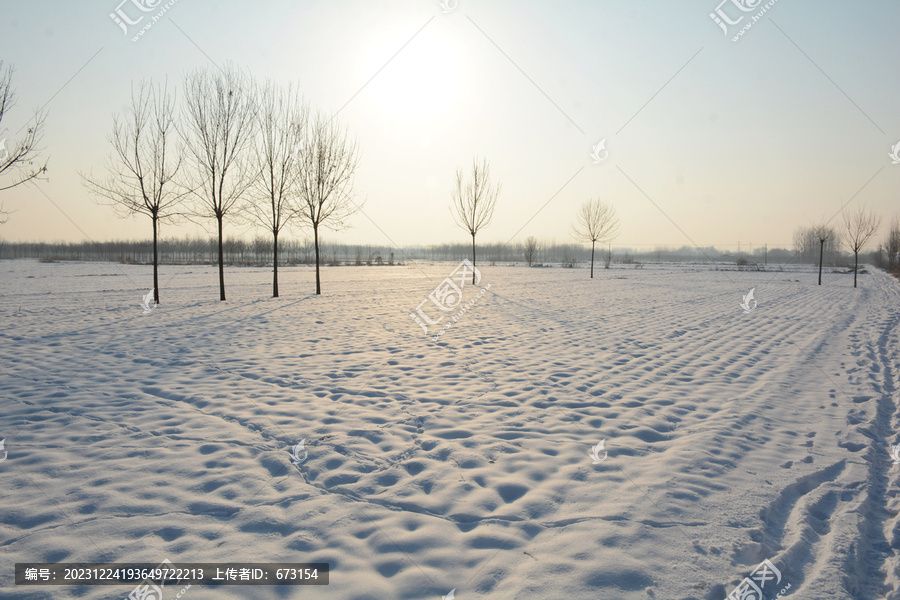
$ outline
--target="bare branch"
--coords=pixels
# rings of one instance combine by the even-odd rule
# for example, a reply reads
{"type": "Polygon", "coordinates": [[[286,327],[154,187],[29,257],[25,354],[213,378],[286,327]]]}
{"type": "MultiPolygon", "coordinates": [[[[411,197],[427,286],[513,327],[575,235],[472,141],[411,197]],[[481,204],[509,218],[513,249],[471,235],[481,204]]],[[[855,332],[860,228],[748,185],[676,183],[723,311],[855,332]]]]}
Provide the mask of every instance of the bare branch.
{"type": "Polygon", "coordinates": [[[101,203],[111,206],[120,217],[142,214],[154,218],[171,220],[178,216],[174,209],[184,200],[186,192],[175,184],[174,180],[182,166],[181,153],[171,147],[176,141],[176,130],[174,112],[174,92],[170,92],[167,83],[157,87],[152,81],[141,81],[136,89],[132,85],[131,106],[127,115],[113,115],[113,127],[108,139],[113,149],[107,160],[107,176],[101,179],[82,174],[83,183],[93,193],[101,199],[101,203]]]}
{"type": "Polygon", "coordinates": [[[298,214],[296,200],[299,189],[297,183],[297,164],[303,144],[303,135],[308,125],[308,107],[299,92],[289,84],[285,89],[268,80],[259,92],[259,109],[257,113],[256,137],[252,157],[255,162],[253,169],[257,176],[249,191],[247,202],[243,204],[241,212],[253,223],[276,235],[298,214]]]}
{"type": "MultiPolygon", "coordinates": [[[[0,178],[12,176],[12,182],[8,183],[0,179],[0,191],[5,191],[34,180],[40,179],[47,171],[47,160],[40,164],[37,159],[42,150],[39,146],[42,140],[47,113],[40,111],[36,111],[22,138],[12,141],[1,135],[6,129],[0,130],[0,178]]],[[[0,59],[0,125],[16,103],[16,97],[12,84],[13,66],[5,65],[0,59]]],[[[0,209],[0,223],[5,222],[8,213],[0,209]]]]}
{"type": "Polygon", "coordinates": [[[844,214],[844,220],[845,230],[843,234],[845,240],[852,251],[858,254],[860,251],[876,233],[880,225],[880,218],[873,213],[867,211],[864,207],[860,207],[856,213],[850,214],[844,214]]]}
{"type": "Polygon", "coordinates": [[[189,176],[190,183],[184,187],[190,188],[197,202],[195,216],[223,218],[253,183],[257,174],[248,155],[255,131],[257,106],[252,79],[230,64],[222,71],[199,69],[185,76],[182,135],[192,171],[189,176]]]}
{"type": "Polygon", "coordinates": [[[582,204],[577,215],[577,224],[573,226],[572,235],[577,240],[594,244],[598,242],[604,242],[612,240],[618,234],[619,221],[613,206],[598,199],[586,201],[582,204]]]}

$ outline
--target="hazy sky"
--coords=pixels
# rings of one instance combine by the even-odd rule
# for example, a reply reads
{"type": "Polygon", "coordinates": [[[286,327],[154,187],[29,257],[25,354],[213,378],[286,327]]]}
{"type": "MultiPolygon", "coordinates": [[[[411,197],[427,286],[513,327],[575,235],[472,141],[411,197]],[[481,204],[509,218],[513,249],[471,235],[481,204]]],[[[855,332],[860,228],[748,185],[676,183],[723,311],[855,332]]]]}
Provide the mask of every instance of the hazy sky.
{"type": "MultiPolygon", "coordinates": [[[[484,242],[520,241],[530,235],[566,243],[577,206],[596,196],[614,204],[623,223],[616,244],[770,244],[790,244],[795,226],[834,214],[853,197],[889,219],[900,211],[900,167],[887,155],[900,138],[900,73],[897,42],[900,3],[777,0],[736,43],[730,39],[766,5],[744,13],[730,0],[720,10],[732,20],[745,16],[727,35],[709,16],[720,0],[542,0],[460,0],[445,14],[437,0],[248,2],[179,0],[135,43],[109,17],[121,0],[27,2],[4,0],[0,22],[0,58],[14,65],[18,106],[0,125],[0,137],[13,138],[38,106],[49,110],[44,144],[50,159],[50,181],[1,193],[0,201],[15,212],[0,231],[5,240],[100,240],[150,237],[148,219],[120,219],[86,193],[78,172],[103,173],[113,112],[127,110],[131,82],[150,75],[179,85],[186,71],[231,60],[257,77],[296,82],[314,107],[336,113],[357,137],[363,154],[354,185],[366,206],[349,231],[326,236],[337,242],[403,245],[467,241],[466,233],[454,226],[448,209],[455,170],[478,155],[490,160],[493,177],[503,186],[493,223],[478,238],[484,242]],[[590,149],[604,138],[609,158],[594,165],[590,149]]],[[[164,229],[164,236],[199,231],[195,226],[164,229]]],[[[128,0],[120,8],[133,19],[142,13],[128,0]]],[[[246,230],[226,225],[226,235],[246,230]]]]}

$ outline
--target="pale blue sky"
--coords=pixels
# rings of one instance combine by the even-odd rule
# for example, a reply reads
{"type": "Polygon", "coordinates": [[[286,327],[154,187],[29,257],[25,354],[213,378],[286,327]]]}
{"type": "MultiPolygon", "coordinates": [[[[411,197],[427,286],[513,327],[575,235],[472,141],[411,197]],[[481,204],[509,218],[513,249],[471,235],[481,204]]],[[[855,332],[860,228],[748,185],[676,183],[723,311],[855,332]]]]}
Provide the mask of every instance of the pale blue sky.
{"type": "MultiPolygon", "coordinates": [[[[50,156],[50,182],[38,184],[61,210],[35,189],[19,188],[0,197],[7,209],[17,210],[0,232],[8,240],[99,240],[149,237],[147,220],[121,220],[91,199],[81,184],[78,171],[103,171],[112,112],[127,109],[131,80],[166,77],[179,87],[186,70],[231,60],[258,77],[297,82],[313,106],[333,112],[357,135],[363,155],[354,186],[367,205],[348,232],[327,235],[333,241],[397,245],[466,241],[466,234],[453,225],[448,209],[455,170],[477,155],[489,158],[494,178],[503,185],[493,224],[478,237],[481,242],[519,241],[530,235],[566,243],[578,204],[598,196],[615,205],[622,221],[618,244],[690,244],[686,235],[699,244],[790,244],[794,227],[834,213],[871,179],[857,199],[889,219],[900,210],[900,165],[892,165],[887,153],[900,138],[900,92],[896,24],[900,22],[900,3],[884,1],[858,3],[780,0],[735,44],[709,17],[717,1],[615,1],[459,0],[456,8],[444,15],[437,0],[247,2],[180,0],[135,44],[108,18],[119,2],[4,2],[0,27],[0,58],[14,65],[18,107],[2,125],[10,138],[37,106],[48,105],[45,145],[50,156]],[[604,137],[610,157],[594,165],[588,153],[604,137]]],[[[166,236],[198,231],[187,226],[165,229],[166,236]]],[[[730,2],[722,9],[734,17],[741,14],[730,2]]],[[[231,225],[225,235],[244,230],[231,225]]]]}

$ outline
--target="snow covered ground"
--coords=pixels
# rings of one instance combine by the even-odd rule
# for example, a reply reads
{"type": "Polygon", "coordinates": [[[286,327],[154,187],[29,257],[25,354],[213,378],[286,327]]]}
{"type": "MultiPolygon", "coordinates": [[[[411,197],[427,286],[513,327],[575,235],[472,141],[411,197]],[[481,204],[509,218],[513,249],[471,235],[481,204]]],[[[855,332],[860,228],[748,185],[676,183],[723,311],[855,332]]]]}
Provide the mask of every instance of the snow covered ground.
{"type": "MultiPolygon", "coordinates": [[[[146,315],[139,305],[150,286],[149,266],[2,261],[1,265],[0,432],[9,455],[0,465],[0,598],[126,598],[131,587],[14,587],[14,562],[330,562],[328,587],[191,587],[183,600],[231,598],[439,599],[455,589],[455,600],[480,598],[722,600],[766,558],[779,571],[780,580],[763,582],[765,595],[815,599],[900,599],[899,467],[890,459],[897,432],[900,284],[879,271],[860,276],[860,289],[852,288],[852,275],[826,272],[822,288],[808,266],[763,272],[717,271],[702,265],[599,269],[593,281],[585,269],[483,266],[478,286],[462,288],[468,309],[436,342],[409,316],[457,265],[324,268],[322,297],[315,297],[311,268],[283,268],[280,299],[271,299],[268,269],[227,269],[228,302],[218,303],[215,269],[201,266],[163,266],[160,306],[146,315]],[[290,447],[305,439],[307,458],[298,468],[291,463],[290,447]],[[747,313],[738,305],[752,287],[759,306],[747,313]]],[[[421,309],[434,319],[439,312],[427,301],[421,309]]]]}

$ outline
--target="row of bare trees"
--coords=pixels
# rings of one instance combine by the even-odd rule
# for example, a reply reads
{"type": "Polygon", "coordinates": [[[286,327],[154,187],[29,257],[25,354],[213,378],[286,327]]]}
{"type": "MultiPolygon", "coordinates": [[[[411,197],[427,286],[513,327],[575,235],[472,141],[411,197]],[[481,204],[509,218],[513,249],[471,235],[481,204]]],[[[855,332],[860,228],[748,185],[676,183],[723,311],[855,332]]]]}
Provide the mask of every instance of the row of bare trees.
{"type": "MultiPolygon", "coordinates": [[[[224,228],[227,219],[259,226],[271,234],[273,262],[273,296],[278,297],[279,235],[293,221],[312,230],[316,269],[316,294],[321,294],[320,229],[342,229],[360,206],[354,202],[353,177],[359,162],[359,147],[344,128],[323,112],[311,116],[308,104],[295,86],[257,81],[231,64],[220,70],[200,69],[185,75],[180,110],[174,87],[145,80],[132,89],[130,109],[125,115],[114,115],[105,177],[82,175],[86,187],[123,216],[145,215],[150,218],[153,236],[153,281],[155,300],[159,303],[158,248],[160,222],[184,219],[212,220],[216,223],[220,301],[226,299],[224,277],[224,228]]],[[[844,213],[843,229],[821,222],[795,231],[795,250],[808,262],[818,254],[820,286],[825,255],[839,253],[842,239],[854,254],[854,288],[857,284],[859,254],[877,232],[881,219],[861,206],[855,213],[844,213]]],[[[473,266],[476,262],[476,234],[491,223],[501,186],[491,182],[489,162],[475,158],[468,173],[458,168],[450,208],[457,225],[471,236],[473,266]]],[[[10,183],[0,184],[0,192],[37,179],[47,172],[47,163],[36,163],[47,113],[36,111],[23,136],[7,146],[7,138],[0,138],[0,175],[15,174],[10,183]]],[[[595,246],[614,239],[619,223],[613,207],[599,200],[588,200],[580,206],[572,232],[574,239],[591,244],[591,278],[593,278],[595,246]]],[[[0,62],[0,126],[15,104],[12,67],[0,62]]],[[[895,218],[882,249],[893,272],[900,268],[900,225],[895,218]]],[[[525,241],[525,260],[532,265],[538,242],[532,237],[525,241]]],[[[9,216],[0,206],[0,224],[9,216]]]]}
{"type": "Polygon", "coordinates": [[[215,221],[218,243],[219,300],[226,300],[224,276],[224,227],[229,220],[260,226],[271,234],[273,253],[273,296],[278,297],[278,237],[294,221],[313,230],[316,267],[316,294],[321,294],[319,239],[321,228],[340,229],[359,207],[354,201],[352,179],[359,160],[358,146],[346,130],[324,113],[311,114],[307,102],[293,85],[282,86],[271,81],[260,83],[231,64],[220,70],[200,69],[185,75],[180,112],[175,90],[166,83],[142,82],[133,88],[128,114],[114,116],[109,141],[112,147],[104,176],[82,175],[86,187],[121,216],[145,215],[150,218],[153,230],[154,301],[159,302],[157,243],[160,221],[215,221]]]}
{"type": "MultiPolygon", "coordinates": [[[[842,226],[834,227],[823,221],[796,230],[794,236],[795,249],[803,262],[814,262],[813,257],[818,254],[818,285],[822,285],[822,269],[827,255],[835,256],[840,252],[842,240],[854,255],[854,287],[857,287],[858,263],[860,253],[876,234],[881,222],[880,217],[861,205],[855,212],[842,212],[842,226]]],[[[900,251],[900,232],[898,232],[896,243],[900,251]]]]}
{"type": "MultiPolygon", "coordinates": [[[[471,166],[470,177],[466,177],[462,169],[457,170],[455,187],[452,193],[451,211],[458,226],[468,232],[472,239],[472,263],[476,265],[476,236],[479,231],[490,224],[494,211],[501,186],[492,184],[489,163],[484,159],[479,160],[476,156],[471,166]]],[[[593,278],[594,253],[596,244],[611,240],[617,234],[619,223],[615,210],[611,205],[598,199],[586,201],[582,204],[576,216],[577,222],[572,231],[572,236],[579,241],[591,244],[591,268],[590,277],[593,278]]],[[[531,267],[537,250],[537,240],[530,236],[525,243],[525,260],[531,267]]],[[[473,270],[473,284],[476,276],[473,270]]]]}
{"type": "MultiPolygon", "coordinates": [[[[801,259],[810,262],[814,254],[818,254],[818,285],[822,284],[822,269],[826,253],[834,255],[839,254],[842,239],[854,255],[854,287],[857,287],[859,254],[875,235],[880,225],[880,218],[861,205],[855,212],[843,212],[843,228],[836,228],[823,221],[808,227],[801,227],[795,233],[795,248],[801,259]]],[[[491,222],[501,185],[492,185],[487,160],[475,158],[472,164],[470,177],[465,177],[462,168],[457,171],[451,211],[458,226],[467,231],[472,239],[472,261],[474,266],[476,257],[476,234],[491,222]]],[[[611,241],[618,233],[619,221],[613,206],[598,199],[584,201],[576,215],[576,222],[572,230],[572,236],[579,241],[591,244],[591,261],[590,278],[594,276],[594,261],[596,244],[611,241]]],[[[895,218],[886,242],[880,247],[888,256],[889,268],[894,271],[900,268],[900,224],[895,218]]],[[[530,237],[525,240],[524,257],[530,267],[534,262],[538,247],[537,239],[530,237]]],[[[609,267],[611,255],[607,253],[605,264],[609,267]]]]}
{"type": "Polygon", "coordinates": [[[900,221],[895,217],[892,222],[884,242],[880,246],[880,251],[886,255],[888,270],[893,273],[900,275],[900,221]]]}

